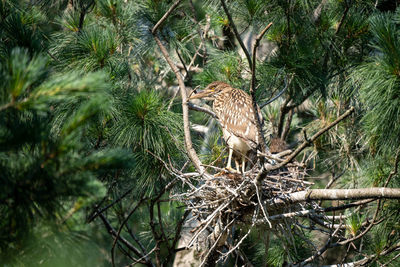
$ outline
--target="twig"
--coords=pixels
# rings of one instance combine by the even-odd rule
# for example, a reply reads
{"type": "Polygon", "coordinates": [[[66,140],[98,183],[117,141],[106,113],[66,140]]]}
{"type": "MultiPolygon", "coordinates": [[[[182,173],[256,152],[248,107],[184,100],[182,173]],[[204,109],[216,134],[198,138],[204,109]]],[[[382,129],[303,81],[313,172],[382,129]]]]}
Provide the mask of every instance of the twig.
{"type": "Polygon", "coordinates": [[[203,112],[211,116],[216,119],[218,118],[216,114],[212,111],[206,108],[198,106],[190,102],[188,104],[189,109],[197,111],[203,112]]]}
{"type": "Polygon", "coordinates": [[[328,238],[328,240],[322,248],[315,253],[315,254],[301,262],[298,266],[303,266],[308,263],[313,261],[315,259],[320,256],[329,248],[332,241],[332,237],[336,235],[339,231],[342,228],[338,227],[332,234],[330,238],[328,238]]]}
{"type": "MultiPolygon", "coordinates": [[[[109,233],[114,237],[118,237],[119,242],[120,241],[128,248],[138,256],[141,257],[143,257],[142,253],[134,246],[128,241],[124,238],[122,236],[118,236],[115,230],[111,225],[110,223],[103,214],[99,214],[99,218],[100,217],[109,233]]],[[[141,260],[140,262],[147,265],[148,266],[154,267],[154,264],[150,261],[141,260]]]]}
{"type": "Polygon", "coordinates": [[[257,198],[258,200],[258,205],[260,206],[264,216],[265,221],[268,223],[270,229],[271,227],[272,229],[272,225],[269,219],[266,210],[265,212],[264,206],[261,201],[259,193],[259,189],[257,185],[257,181],[253,181],[254,186],[255,186],[257,198]]]}
{"type": "Polygon", "coordinates": [[[180,4],[181,0],[177,0],[169,9],[163,16],[156,24],[152,29],[152,33],[154,36],[160,26],[169,16],[179,4],[180,4]]]}
{"type": "Polygon", "coordinates": [[[172,12],[179,4],[180,0],[175,2],[159,21],[155,25],[152,30],[153,37],[160,49],[165,59],[173,71],[179,84],[182,101],[182,112],[184,127],[185,145],[188,155],[196,169],[198,172],[203,173],[205,169],[201,166],[201,162],[196,152],[193,147],[191,139],[188,107],[188,103],[186,89],[183,79],[178,69],[171,59],[167,50],[160,40],[156,34],[157,29],[161,24],[172,12]]]}
{"type": "Polygon", "coordinates": [[[391,171],[384,185],[384,187],[387,187],[389,183],[393,176],[397,174],[398,170],[398,167],[400,159],[400,149],[399,147],[396,153],[394,165],[394,167],[393,171],[391,171]]]}
{"type": "Polygon", "coordinates": [[[146,258],[157,249],[157,246],[155,246],[152,250],[148,251],[150,252],[148,253],[142,257],[138,259],[134,262],[126,266],[133,266],[137,264],[137,263],[141,263],[142,260],[146,258]]]}
{"type": "Polygon", "coordinates": [[[249,53],[244,44],[236,27],[234,23],[231,15],[228,9],[224,0],[221,0],[221,4],[224,10],[224,11],[228,18],[230,26],[232,27],[233,31],[238,42],[246,56],[249,66],[250,69],[252,69],[252,60],[249,53]]]}
{"type": "Polygon", "coordinates": [[[261,125],[261,120],[260,115],[258,111],[259,109],[256,102],[255,92],[256,74],[256,54],[260,41],[263,37],[267,31],[272,25],[272,22],[266,26],[256,38],[252,49],[252,57],[251,66],[251,79],[250,92],[252,99],[253,112],[254,112],[256,120],[256,127],[258,132],[260,145],[263,152],[266,150],[266,143],[264,137],[264,136],[261,125]]]}
{"type": "Polygon", "coordinates": [[[291,78],[289,82],[286,82],[286,79],[285,82],[285,86],[277,95],[273,97],[269,100],[259,105],[260,109],[261,109],[267,105],[271,103],[280,97],[287,89],[291,81],[291,78]]]}
{"type": "Polygon", "coordinates": [[[92,222],[97,216],[105,211],[120,201],[128,195],[133,189],[134,188],[132,188],[128,190],[123,194],[105,207],[100,210],[96,210],[92,216],[88,219],[88,223],[92,222]]]}
{"type": "Polygon", "coordinates": [[[266,171],[269,171],[276,170],[284,166],[292,160],[303,150],[309,145],[312,143],[324,133],[329,130],[341,121],[347,117],[355,111],[354,107],[352,107],[340,116],[333,122],[329,125],[325,127],[312,136],[310,139],[306,140],[291,154],[286,158],[286,160],[280,163],[275,165],[270,165],[267,169],[266,167],[266,171]]]}
{"type": "Polygon", "coordinates": [[[360,266],[365,265],[374,260],[380,256],[385,256],[393,252],[398,251],[400,250],[400,243],[398,243],[387,249],[378,254],[375,254],[368,256],[365,258],[361,260],[357,261],[353,263],[353,266],[360,266]]]}
{"type": "Polygon", "coordinates": [[[116,234],[111,250],[112,262],[112,266],[115,266],[115,262],[114,253],[115,245],[117,244],[117,240],[119,239],[121,232],[124,226],[129,219],[137,209],[144,200],[143,195],[144,197],[144,193],[143,192],[140,200],[131,211],[128,215],[123,221],[116,234]]]}
{"type": "Polygon", "coordinates": [[[255,90],[256,78],[255,71],[256,73],[256,55],[257,49],[259,45],[260,41],[263,37],[267,31],[272,25],[273,23],[271,22],[258,34],[253,45],[252,50],[251,75],[252,73],[251,80],[250,92],[253,94],[255,90]]]}

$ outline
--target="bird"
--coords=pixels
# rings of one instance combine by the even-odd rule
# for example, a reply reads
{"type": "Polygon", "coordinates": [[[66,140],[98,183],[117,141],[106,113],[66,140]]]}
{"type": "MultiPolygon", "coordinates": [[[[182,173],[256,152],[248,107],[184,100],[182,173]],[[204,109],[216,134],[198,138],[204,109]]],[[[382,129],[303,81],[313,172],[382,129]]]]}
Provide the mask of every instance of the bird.
{"type": "MultiPolygon", "coordinates": [[[[232,157],[235,156],[236,171],[240,174],[239,167],[239,163],[237,157],[241,159],[242,173],[245,173],[245,167],[246,157],[248,152],[257,148],[260,138],[257,128],[257,119],[254,112],[251,96],[241,89],[234,88],[225,82],[219,81],[215,81],[206,86],[206,88],[200,92],[194,94],[189,97],[189,100],[194,99],[205,99],[213,101],[213,110],[222,129],[223,133],[223,137],[228,146],[229,150],[228,159],[226,169],[234,173],[232,166],[232,157]]],[[[259,118],[262,118],[260,110],[257,105],[259,118]]]]}

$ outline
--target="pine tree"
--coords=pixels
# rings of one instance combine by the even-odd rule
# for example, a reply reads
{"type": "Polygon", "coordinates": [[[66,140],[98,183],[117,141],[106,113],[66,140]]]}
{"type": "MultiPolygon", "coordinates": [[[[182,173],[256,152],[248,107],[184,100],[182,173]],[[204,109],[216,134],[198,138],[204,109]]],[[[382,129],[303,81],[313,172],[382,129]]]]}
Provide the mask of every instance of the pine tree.
{"type": "MultiPolygon", "coordinates": [[[[340,189],[380,187],[398,188],[399,141],[399,10],[383,1],[356,1],[240,0],[132,1],[114,0],[24,1],[5,0],[0,2],[0,180],[0,209],[2,217],[0,225],[0,262],[20,266],[79,266],[104,265],[124,266],[137,263],[148,266],[172,266],[176,254],[189,252],[179,245],[182,234],[196,229],[182,229],[194,220],[182,195],[190,199],[191,193],[206,184],[197,169],[187,145],[184,117],[186,104],[181,102],[179,76],[188,93],[218,79],[249,92],[255,70],[255,98],[267,123],[265,136],[280,139],[289,149],[295,149],[319,130],[331,124],[353,106],[354,112],[314,141],[295,158],[307,158],[308,182],[314,182],[313,188],[330,187],[340,189]],[[261,40],[252,70],[252,49],[256,36],[271,22],[273,23],[261,40]],[[166,60],[165,51],[179,72],[175,73],[166,60]]],[[[234,225],[218,253],[208,253],[213,244],[193,254],[193,263],[198,264],[208,255],[204,262],[212,267],[217,259],[244,239],[219,266],[249,265],[258,266],[283,266],[287,264],[336,264],[343,263],[398,266],[398,200],[380,200],[356,205],[351,198],[340,201],[324,201],[320,208],[332,209],[345,204],[355,205],[344,210],[277,220],[273,232],[266,223],[254,226],[250,222],[234,225]],[[326,232],[329,243],[317,242],[326,232]],[[317,252],[325,252],[323,259],[317,252]]],[[[227,155],[220,130],[204,102],[189,103],[191,139],[206,171],[215,174],[213,168],[222,168],[227,155]]],[[[321,212],[305,201],[303,208],[321,212]]],[[[288,207],[277,215],[287,214],[293,211],[288,207]]],[[[243,216],[227,210],[228,215],[243,216]]]]}

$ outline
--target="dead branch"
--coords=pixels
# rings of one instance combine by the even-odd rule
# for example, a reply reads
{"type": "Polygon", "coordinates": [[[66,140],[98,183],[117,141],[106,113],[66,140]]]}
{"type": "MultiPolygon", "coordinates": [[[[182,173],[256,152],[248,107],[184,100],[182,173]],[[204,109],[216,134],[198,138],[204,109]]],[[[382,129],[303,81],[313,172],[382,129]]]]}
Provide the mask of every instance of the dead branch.
{"type": "Polygon", "coordinates": [[[197,111],[203,112],[211,116],[216,119],[218,118],[216,114],[212,111],[206,108],[198,106],[194,104],[189,102],[188,105],[189,109],[197,111]]]}
{"type": "Polygon", "coordinates": [[[100,213],[99,216],[100,218],[103,222],[106,228],[110,234],[114,237],[118,237],[118,240],[122,243],[134,253],[138,256],[142,258],[144,258],[139,261],[139,262],[148,266],[154,267],[154,264],[149,260],[145,260],[147,259],[142,257],[146,256],[144,255],[134,246],[131,243],[121,236],[119,236],[117,235],[117,231],[112,227],[110,223],[103,214],[100,213]]]}
{"type": "Polygon", "coordinates": [[[348,189],[310,189],[303,191],[288,194],[284,200],[280,199],[273,199],[269,201],[274,205],[279,204],[296,203],[314,200],[339,200],[362,199],[400,199],[400,188],[380,188],[376,187],[374,188],[348,189]]]}
{"type": "Polygon", "coordinates": [[[282,162],[278,164],[274,165],[269,165],[266,169],[266,171],[271,171],[279,169],[284,166],[292,160],[302,151],[309,145],[311,144],[324,133],[331,129],[333,127],[341,121],[345,119],[347,117],[355,111],[354,107],[352,107],[340,116],[333,122],[329,125],[325,127],[312,136],[310,139],[306,140],[291,154],[282,162]]]}
{"type": "Polygon", "coordinates": [[[256,38],[252,49],[252,55],[253,57],[251,62],[249,62],[251,65],[251,79],[250,92],[252,99],[253,112],[254,112],[256,119],[256,125],[259,136],[259,140],[261,148],[261,151],[266,151],[266,143],[264,137],[263,130],[262,132],[261,120],[259,111],[259,107],[257,106],[255,94],[256,72],[256,54],[260,41],[263,37],[267,31],[272,25],[272,22],[266,26],[256,38]]]}
{"type": "Polygon", "coordinates": [[[190,159],[197,170],[201,173],[205,170],[201,165],[201,162],[196,152],[193,147],[190,131],[189,122],[188,102],[186,88],[182,77],[178,69],[171,59],[167,50],[158,37],[156,33],[158,28],[167,18],[172,12],[179,4],[180,0],[175,2],[159,21],[155,25],[152,30],[153,37],[160,49],[165,59],[173,71],[177,79],[180,89],[182,101],[182,108],[184,128],[185,144],[186,150],[190,159]]]}
{"type": "Polygon", "coordinates": [[[139,201],[131,211],[128,215],[123,221],[116,234],[111,250],[112,262],[112,266],[115,266],[115,259],[114,250],[121,233],[122,229],[129,219],[141,204],[144,200],[143,196],[145,195],[143,193],[139,201]]]}
{"type": "Polygon", "coordinates": [[[181,0],[177,0],[169,9],[163,16],[156,24],[152,29],[151,31],[153,35],[155,35],[157,31],[160,26],[169,16],[179,4],[180,4],[181,0]]]}
{"type": "Polygon", "coordinates": [[[339,231],[342,228],[338,227],[330,236],[330,237],[323,247],[319,250],[313,255],[297,265],[294,266],[303,266],[308,263],[313,261],[315,259],[322,255],[326,250],[330,248],[330,245],[332,241],[332,237],[336,235],[339,231]]]}
{"type": "Polygon", "coordinates": [[[252,69],[252,60],[250,55],[243,42],[237,29],[237,28],[234,23],[231,15],[228,9],[224,0],[221,0],[221,4],[227,17],[228,17],[229,23],[232,28],[236,38],[239,43],[239,44],[246,56],[249,66],[250,69],[252,69]]]}

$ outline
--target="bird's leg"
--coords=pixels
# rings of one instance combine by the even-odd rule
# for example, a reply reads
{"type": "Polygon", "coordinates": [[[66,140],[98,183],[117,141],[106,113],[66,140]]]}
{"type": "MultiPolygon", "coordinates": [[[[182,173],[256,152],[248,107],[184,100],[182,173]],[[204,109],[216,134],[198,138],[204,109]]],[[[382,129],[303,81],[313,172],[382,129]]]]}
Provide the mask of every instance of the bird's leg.
{"type": "Polygon", "coordinates": [[[237,158],[235,156],[235,164],[237,172],[240,173],[239,164],[239,162],[237,158]]]}
{"type": "Polygon", "coordinates": [[[231,169],[231,161],[233,153],[233,149],[230,147],[229,146],[229,151],[228,160],[226,168],[229,169],[231,169]]]}
{"type": "Polygon", "coordinates": [[[232,157],[233,153],[233,148],[229,147],[229,153],[228,160],[226,168],[228,171],[233,172],[235,171],[231,166],[232,157]]]}
{"type": "Polygon", "coordinates": [[[245,173],[245,165],[246,155],[242,154],[242,173],[245,173]]]}

